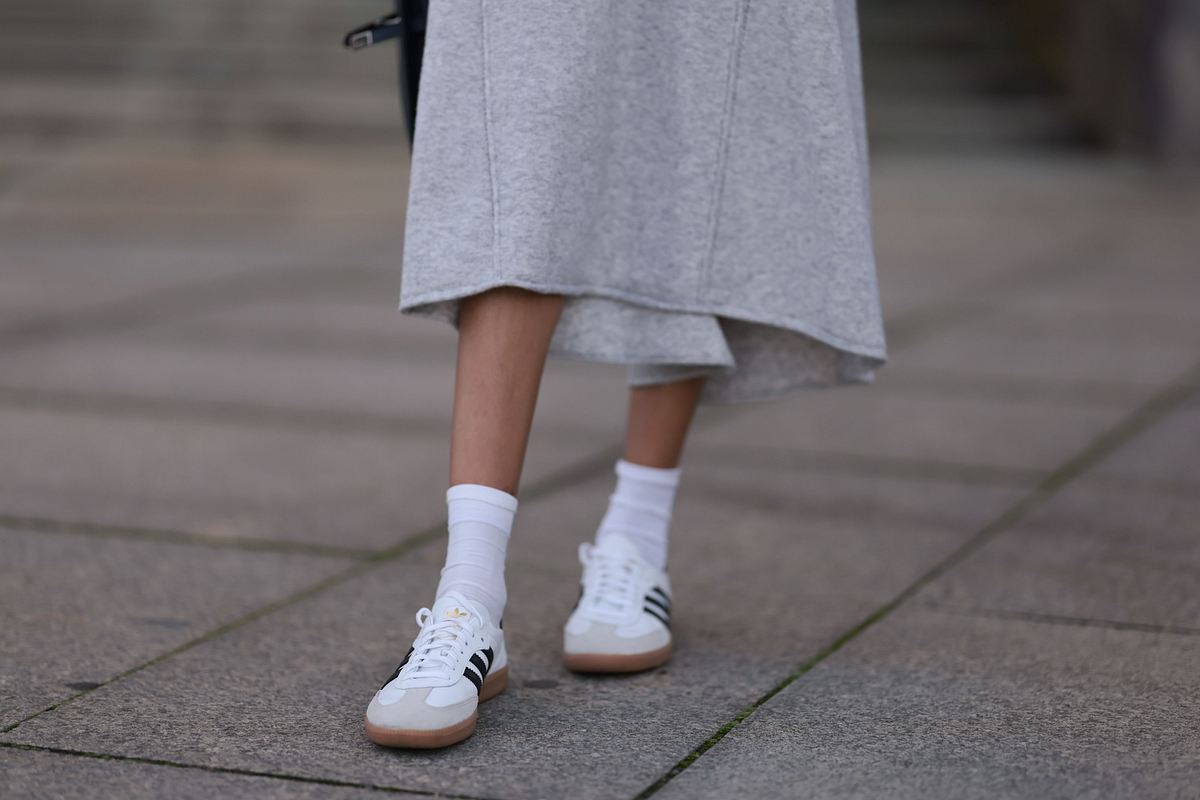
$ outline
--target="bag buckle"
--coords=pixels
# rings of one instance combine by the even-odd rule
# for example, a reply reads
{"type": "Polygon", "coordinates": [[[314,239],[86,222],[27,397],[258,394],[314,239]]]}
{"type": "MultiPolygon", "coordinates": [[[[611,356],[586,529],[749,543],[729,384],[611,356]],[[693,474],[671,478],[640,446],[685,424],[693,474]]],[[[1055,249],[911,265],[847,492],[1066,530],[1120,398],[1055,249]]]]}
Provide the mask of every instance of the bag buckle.
{"type": "Polygon", "coordinates": [[[400,13],[385,16],[350,31],[344,38],[343,43],[345,47],[354,50],[360,50],[380,42],[400,37],[405,31],[404,21],[400,13]]]}

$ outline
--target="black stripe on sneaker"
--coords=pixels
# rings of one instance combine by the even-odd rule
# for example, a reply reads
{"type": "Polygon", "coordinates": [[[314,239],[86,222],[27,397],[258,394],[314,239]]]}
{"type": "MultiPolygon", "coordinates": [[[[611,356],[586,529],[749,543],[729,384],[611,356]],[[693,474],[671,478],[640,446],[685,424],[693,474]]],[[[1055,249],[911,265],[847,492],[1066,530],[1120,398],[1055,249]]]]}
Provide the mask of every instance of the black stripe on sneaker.
{"type": "Polygon", "coordinates": [[[404,658],[394,671],[387,679],[381,687],[381,689],[397,678],[400,672],[408,662],[415,649],[411,647],[410,647],[404,658]]]}
{"type": "Polygon", "coordinates": [[[476,672],[471,663],[464,670],[463,675],[475,685],[477,692],[481,691],[482,683],[482,677],[478,674],[476,672]]]}
{"type": "Polygon", "coordinates": [[[476,667],[481,677],[486,677],[489,669],[488,665],[480,654],[481,653],[475,653],[469,659],[470,663],[476,667]]]}
{"type": "Polygon", "coordinates": [[[485,672],[489,671],[494,663],[494,651],[490,647],[478,652],[480,652],[485,656],[487,661],[487,666],[485,672]]]}
{"type": "Polygon", "coordinates": [[[669,608],[671,604],[670,596],[662,589],[656,586],[650,590],[651,594],[657,593],[657,597],[664,608],[669,608]]]}
{"type": "Polygon", "coordinates": [[[670,624],[667,615],[657,607],[648,604],[644,606],[644,612],[649,614],[657,619],[669,628],[670,624]]]}
{"type": "Polygon", "coordinates": [[[669,614],[669,605],[664,603],[652,594],[647,594],[645,597],[645,602],[652,604],[660,608],[664,614],[669,614]]]}

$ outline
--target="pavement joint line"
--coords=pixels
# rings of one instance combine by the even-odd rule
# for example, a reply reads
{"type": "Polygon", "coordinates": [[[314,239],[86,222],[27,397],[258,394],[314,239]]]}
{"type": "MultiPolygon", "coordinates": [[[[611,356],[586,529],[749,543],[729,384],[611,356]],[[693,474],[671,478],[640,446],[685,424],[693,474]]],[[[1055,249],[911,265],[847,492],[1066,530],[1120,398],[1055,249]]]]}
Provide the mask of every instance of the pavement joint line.
{"type": "MultiPolygon", "coordinates": [[[[878,383],[872,390],[882,395],[923,397],[951,395],[957,397],[999,399],[1004,401],[1068,406],[1111,407],[1125,404],[1132,393],[1153,391],[1157,384],[1142,381],[1063,378],[1015,373],[1000,374],[921,367],[907,367],[904,372],[922,379],[908,383],[878,383]]],[[[269,355],[282,353],[295,356],[374,358],[390,360],[403,359],[407,363],[443,364],[444,354],[410,346],[381,336],[345,337],[313,336],[300,338],[285,329],[281,332],[264,332],[251,329],[230,337],[227,326],[220,328],[220,337],[191,330],[172,334],[169,339],[160,338],[153,343],[199,348],[209,352],[227,350],[269,355]]],[[[124,340],[131,344],[146,345],[144,337],[124,340]]]]}
{"type": "MultiPolygon", "coordinates": [[[[216,352],[228,348],[271,355],[370,358],[393,360],[403,358],[411,362],[444,364],[446,351],[453,348],[452,340],[445,342],[434,342],[419,339],[407,340],[392,333],[330,331],[284,324],[275,326],[237,321],[199,319],[185,327],[169,329],[152,344],[216,352]]],[[[119,338],[110,336],[111,343],[143,345],[150,343],[138,329],[132,329],[119,338]]]]}
{"type": "MultiPolygon", "coordinates": [[[[714,446],[696,443],[688,449],[702,460],[713,455],[720,456],[722,463],[793,469],[801,471],[869,478],[883,477],[920,482],[939,481],[968,485],[1026,487],[1037,482],[1048,473],[1042,470],[899,459],[755,446],[714,446]]],[[[198,547],[370,561],[385,556],[395,545],[384,548],[346,547],[251,536],[228,536],[176,529],[9,514],[0,512],[0,526],[21,533],[77,535],[198,547]]],[[[1165,487],[1160,491],[1149,483],[1146,487],[1153,493],[1178,493],[1174,487],[1165,487]]]]}
{"type": "Polygon", "coordinates": [[[1200,482],[1174,481],[1125,475],[1109,475],[1100,474],[1087,477],[1083,486],[1089,489],[1103,488],[1107,491],[1127,496],[1142,495],[1195,501],[1200,493],[1200,482]]]}
{"type": "MultiPolygon", "coordinates": [[[[202,322],[191,328],[171,330],[169,336],[161,337],[154,343],[182,349],[187,348],[209,352],[235,348],[240,351],[266,355],[313,356],[327,358],[385,359],[391,361],[402,358],[408,363],[444,365],[451,346],[439,347],[425,340],[406,341],[403,337],[379,333],[365,334],[350,334],[315,331],[300,332],[287,326],[272,329],[233,325],[222,322],[202,322]]],[[[119,344],[147,344],[146,340],[139,335],[113,341],[119,344]]]]}
{"type": "Polygon", "coordinates": [[[244,304],[266,292],[310,291],[332,281],[344,281],[349,273],[373,274],[379,271],[363,267],[332,266],[327,264],[291,265],[278,263],[219,276],[213,276],[154,289],[71,311],[25,321],[0,329],[0,343],[10,352],[16,348],[42,344],[74,336],[103,333],[167,319],[204,309],[215,303],[244,304]]]}
{"type": "Polygon", "coordinates": [[[247,425],[251,427],[341,433],[361,433],[399,435],[428,434],[444,435],[449,429],[449,420],[442,417],[379,415],[330,409],[300,409],[233,401],[205,401],[164,399],[116,393],[90,394],[0,386],[0,406],[18,409],[60,413],[81,413],[109,417],[247,425]]]}
{"type": "MultiPolygon", "coordinates": [[[[919,482],[937,481],[964,485],[1026,487],[1035,484],[1049,473],[1042,469],[910,459],[762,445],[730,445],[695,442],[688,449],[692,459],[704,460],[716,456],[726,463],[779,468],[865,478],[880,477],[919,482]]],[[[344,547],[252,536],[226,536],[176,529],[8,514],[0,512],[0,526],[23,532],[92,536],[222,549],[283,553],[334,558],[371,560],[387,549],[344,547]]],[[[1113,485],[1126,493],[1141,492],[1153,495],[1193,497],[1196,487],[1158,481],[1096,476],[1091,481],[1113,485]]],[[[0,404],[5,390],[0,386],[0,404]]]]}
{"type": "MultiPolygon", "coordinates": [[[[156,397],[108,391],[99,392],[0,385],[0,406],[60,413],[81,413],[106,416],[152,418],[282,428],[300,428],[333,432],[401,434],[447,431],[449,422],[441,417],[404,416],[329,409],[309,409],[233,400],[156,397]]],[[[935,376],[912,383],[882,383],[872,388],[880,397],[941,398],[947,397],[1075,408],[1125,408],[1134,393],[1153,392],[1154,385],[1139,383],[1084,383],[1044,378],[1028,378],[1017,376],[982,376],[976,381],[956,381],[935,376]]],[[[924,370],[912,367],[907,374],[927,375],[924,370]]]]}
{"type": "Polygon", "coordinates": [[[920,607],[950,615],[987,618],[1038,624],[1098,628],[1121,631],[1129,631],[1182,636],[1200,636],[1200,628],[1195,627],[1159,624],[1053,614],[1039,612],[971,607],[957,607],[942,603],[929,602],[920,604],[920,607]]]}
{"type": "MultiPolygon", "coordinates": [[[[183,305],[190,311],[202,305],[194,292],[208,293],[208,300],[220,300],[232,291],[237,293],[238,302],[243,302],[255,292],[246,289],[270,289],[278,280],[287,279],[290,288],[304,272],[319,279],[331,272],[344,278],[345,270],[314,266],[301,269],[280,265],[205,280],[197,284],[168,287],[99,306],[91,311],[93,322],[101,323],[99,328],[127,327],[131,315],[135,322],[153,321],[163,316],[162,304],[169,307],[183,305]]],[[[980,309],[970,305],[969,299],[979,291],[977,286],[915,310],[887,323],[889,348],[894,352],[913,345],[930,332],[971,318],[959,312],[966,307],[978,315],[980,309]]],[[[280,421],[286,417],[307,427],[319,422],[329,423],[333,412],[339,419],[338,427],[352,425],[377,432],[381,417],[367,418],[365,425],[362,416],[335,412],[268,411],[262,407],[248,404],[208,403],[203,407],[239,414],[249,410],[255,424],[280,421]]],[[[1032,271],[1036,285],[1063,278],[1070,279],[1082,272],[1076,263],[1068,269],[1056,265],[1071,264],[1069,259],[1058,260],[1047,269],[1042,258],[1035,258],[1018,269],[1002,273],[993,279],[981,282],[995,284],[987,295],[1012,294],[1026,287],[1022,281],[1032,271]]],[[[77,320],[76,316],[37,321],[15,343],[34,343],[43,338],[57,339],[64,329],[69,331],[77,320]]],[[[123,413],[131,404],[140,404],[139,416],[151,408],[161,415],[170,403],[125,397],[118,402],[123,413]]],[[[39,396],[38,406],[43,409],[50,393],[0,387],[0,404],[11,400],[14,392],[39,396]]],[[[90,404],[93,399],[76,393],[72,398],[76,406],[90,404]]],[[[401,423],[407,431],[429,430],[428,426],[401,423]]],[[[13,334],[0,328],[0,343],[14,344],[6,341],[13,334]]],[[[385,418],[384,425],[393,430],[398,418],[385,418]]],[[[992,305],[983,309],[984,315],[998,312],[1000,308],[992,305]]],[[[717,418],[717,423],[737,416],[736,411],[717,418]]],[[[360,267],[360,272],[371,273],[375,271],[360,267]]]]}
{"type": "Polygon", "coordinates": [[[922,482],[933,480],[969,484],[1025,487],[1036,483],[1049,473],[1045,469],[919,459],[763,445],[731,445],[696,442],[689,445],[689,455],[701,458],[716,456],[724,463],[738,463],[748,466],[758,466],[842,474],[858,477],[885,477],[922,482]]]}
{"type": "MultiPolygon", "coordinates": [[[[104,332],[158,321],[176,312],[192,312],[213,302],[245,302],[283,282],[290,291],[306,280],[318,288],[331,278],[344,280],[347,268],[316,265],[295,268],[281,264],[179,285],[167,286],[68,314],[21,323],[9,329],[0,328],[0,343],[9,348],[64,338],[66,334],[104,332]]],[[[1030,273],[1034,276],[1033,289],[1049,280],[1070,279],[1083,271],[1069,259],[1052,259],[1048,268],[1043,257],[1033,258],[1017,269],[983,280],[979,284],[900,315],[884,323],[891,353],[912,346],[933,331],[950,327],[974,316],[1000,313],[1003,307],[994,304],[996,295],[1012,295],[1027,287],[1023,282],[1030,273]],[[993,303],[979,308],[969,302],[982,292],[993,299],[993,303]]],[[[317,417],[315,412],[283,411],[253,404],[221,403],[188,404],[126,396],[104,402],[104,412],[122,411],[123,407],[141,404],[140,414],[148,411],[163,414],[172,406],[215,410],[219,414],[248,412],[255,424],[292,414],[307,425],[340,417],[342,424],[362,425],[361,420],[345,414],[317,417]]],[[[57,399],[77,408],[99,410],[93,405],[95,395],[0,387],[0,403],[35,401],[43,406],[57,399]]],[[[379,271],[360,266],[358,273],[374,274],[379,271]]],[[[397,418],[382,418],[394,425],[397,418]]]]}
{"type": "Polygon", "coordinates": [[[1199,363],[1098,436],[1047,476],[1025,496],[970,537],[892,598],[799,665],[795,670],[724,724],[711,736],[692,750],[666,772],[635,796],[632,800],[644,800],[654,795],[688,768],[761,707],[824,661],[979,550],[997,535],[1010,528],[1055,496],[1066,485],[1194,396],[1197,391],[1196,381],[1200,376],[1199,363]]]}
{"type": "Polygon", "coordinates": [[[0,526],[18,532],[78,535],[219,549],[277,553],[359,560],[373,558],[380,551],[368,548],[356,548],[247,536],[226,536],[183,530],[57,519],[44,517],[12,515],[0,513],[0,526]]]}
{"type": "MultiPolygon", "coordinates": [[[[0,729],[0,735],[9,734],[25,723],[58,709],[96,691],[272,614],[318,595],[444,537],[447,523],[444,519],[431,526],[404,538],[395,544],[318,581],[208,631],[179,645],[35,712],[0,729]]],[[[550,495],[573,484],[602,473],[609,468],[619,452],[619,447],[609,446],[546,477],[521,494],[522,501],[526,502],[550,495]]]]}
{"type": "Polygon", "coordinates": [[[1158,388],[1155,384],[1130,381],[1099,381],[1051,378],[1016,374],[995,375],[953,372],[909,366],[903,368],[905,379],[920,378],[911,382],[883,381],[872,387],[872,391],[886,397],[979,399],[1012,404],[1048,405],[1069,408],[1125,408],[1136,393],[1142,396],[1158,388]]]}
{"type": "Polygon", "coordinates": [[[444,798],[451,800],[492,800],[485,797],[434,790],[406,788],[328,778],[319,778],[285,773],[197,764],[166,759],[119,755],[89,751],[12,742],[0,742],[0,748],[113,762],[120,762],[220,774],[262,778],[326,786],[333,788],[350,788],[396,794],[406,794],[444,798]]]}
{"type": "MultiPolygon", "coordinates": [[[[428,529],[385,548],[359,548],[339,547],[305,542],[249,537],[232,537],[163,528],[146,528],[135,526],[4,514],[0,512],[0,527],[29,533],[81,535],[221,549],[305,555],[375,562],[392,558],[394,553],[407,551],[415,540],[425,543],[428,529]]],[[[548,494],[548,487],[564,488],[591,476],[593,467],[590,460],[584,460],[544,479],[522,495],[523,502],[548,494]]],[[[609,447],[602,457],[614,459],[618,456],[616,449],[609,447]]],[[[433,538],[438,538],[443,531],[435,527],[433,538]]]]}
{"type": "MultiPolygon", "coordinates": [[[[379,562],[361,561],[348,568],[338,572],[210,630],[175,647],[114,675],[86,689],[81,690],[4,727],[0,734],[9,734],[25,723],[56,710],[96,691],[133,675],[175,656],[271,614],[314,596],[360,575],[379,562]]],[[[423,533],[412,537],[424,544],[423,533]]]]}

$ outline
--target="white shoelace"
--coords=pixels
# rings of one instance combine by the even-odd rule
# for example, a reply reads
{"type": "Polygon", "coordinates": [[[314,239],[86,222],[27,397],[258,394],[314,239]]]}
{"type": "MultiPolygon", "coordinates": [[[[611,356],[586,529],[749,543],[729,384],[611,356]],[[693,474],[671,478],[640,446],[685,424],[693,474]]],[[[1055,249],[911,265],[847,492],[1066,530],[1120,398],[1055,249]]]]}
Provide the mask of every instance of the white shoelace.
{"type": "Polygon", "coordinates": [[[416,620],[421,629],[413,645],[413,652],[403,671],[406,677],[448,679],[456,675],[456,668],[470,638],[470,630],[457,619],[449,618],[434,621],[431,609],[422,607],[416,614],[416,620]]]}
{"type": "Polygon", "coordinates": [[[585,601],[591,609],[606,615],[624,616],[636,599],[636,564],[632,559],[607,553],[586,542],[579,547],[579,558],[584,568],[584,587],[585,601]]]}

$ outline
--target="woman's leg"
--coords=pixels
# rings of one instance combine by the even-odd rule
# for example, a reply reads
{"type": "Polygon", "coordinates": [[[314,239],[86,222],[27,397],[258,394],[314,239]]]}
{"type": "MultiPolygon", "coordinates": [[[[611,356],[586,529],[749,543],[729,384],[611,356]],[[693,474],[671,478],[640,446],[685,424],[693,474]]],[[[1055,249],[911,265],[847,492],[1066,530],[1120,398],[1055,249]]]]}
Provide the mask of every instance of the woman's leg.
{"type": "Polygon", "coordinates": [[[548,346],[562,307],[562,298],[513,288],[498,288],[468,298],[462,302],[451,442],[450,487],[447,492],[449,531],[446,560],[431,611],[420,618],[421,629],[404,660],[367,707],[366,729],[370,739],[385,746],[415,748],[443,747],[465,739],[474,729],[478,703],[503,691],[507,680],[507,656],[501,624],[506,600],[503,563],[517,505],[516,493],[548,346]]]}
{"type": "Polygon", "coordinates": [[[504,286],[465,299],[460,310],[458,356],[451,439],[450,488],[447,493],[449,528],[447,557],[437,592],[438,598],[453,590],[487,611],[494,625],[501,620],[507,597],[504,581],[504,564],[507,545],[517,505],[516,494],[549,343],[562,308],[563,298],[504,286]]]}
{"type": "Polygon", "coordinates": [[[624,459],[629,462],[656,468],[674,468],[678,466],[684,444],[705,379],[701,377],[677,382],[631,388],[624,455],[624,459]]]}
{"type": "Polygon", "coordinates": [[[549,343],[563,306],[563,296],[540,294],[512,287],[500,287],[463,300],[459,320],[459,341],[451,439],[450,484],[471,483],[490,486],[515,495],[517,489],[549,343]]]}
{"type": "Polygon", "coordinates": [[[631,388],[624,455],[616,466],[617,484],[597,533],[596,541],[598,545],[614,534],[623,537],[635,546],[644,560],[658,569],[665,569],[667,558],[667,539],[675,492],[680,475],[679,462],[704,380],[700,377],[681,381],[631,388]]]}
{"type": "Polygon", "coordinates": [[[631,389],[624,457],[616,463],[617,484],[596,534],[595,544],[581,549],[584,571],[580,598],[564,629],[564,660],[569,669],[585,672],[635,672],[664,664],[671,652],[670,618],[671,590],[666,571],[668,532],[680,470],[678,464],[704,380],[699,378],[631,389]]]}

